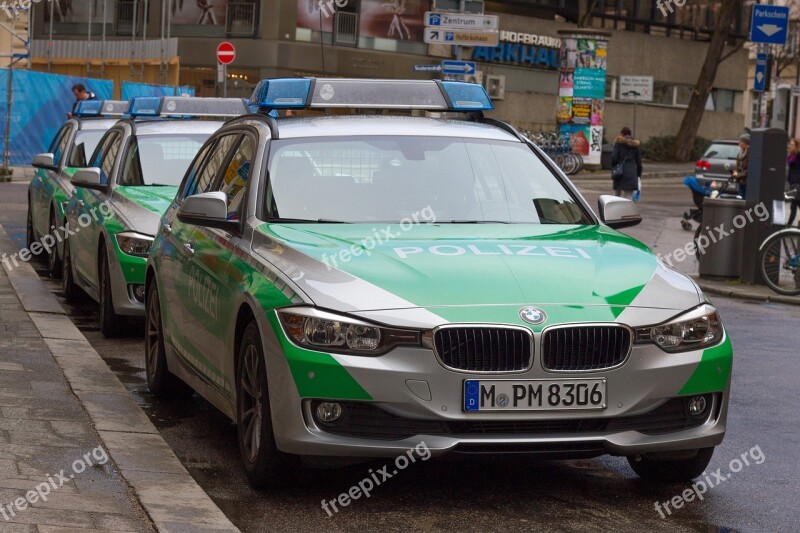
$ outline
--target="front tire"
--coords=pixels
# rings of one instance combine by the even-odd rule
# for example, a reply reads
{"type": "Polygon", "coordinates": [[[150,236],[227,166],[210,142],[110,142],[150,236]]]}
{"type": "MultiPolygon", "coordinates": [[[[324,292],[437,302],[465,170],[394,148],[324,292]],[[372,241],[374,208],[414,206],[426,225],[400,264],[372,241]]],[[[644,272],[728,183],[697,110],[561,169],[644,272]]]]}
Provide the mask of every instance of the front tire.
{"type": "Polygon", "coordinates": [[[67,302],[70,303],[77,301],[82,294],[82,291],[75,282],[73,277],[71,253],[70,254],[69,242],[64,242],[64,258],[62,264],[62,272],[61,276],[62,280],[62,291],[67,302]]]}
{"type": "Polygon", "coordinates": [[[157,283],[153,280],[148,290],[145,306],[145,367],[148,386],[151,393],[156,397],[160,399],[174,398],[178,396],[184,397],[192,394],[192,390],[181,380],[169,371],[166,359],[166,352],[164,340],[161,309],[157,283]]]}
{"type": "Polygon", "coordinates": [[[291,457],[279,451],[275,443],[272,425],[265,361],[259,330],[254,320],[247,326],[241,341],[236,375],[237,409],[237,429],[240,452],[248,479],[252,488],[263,488],[274,487],[283,482],[291,462],[291,457]]]}
{"type": "Polygon", "coordinates": [[[109,338],[117,337],[121,330],[122,322],[122,318],[114,312],[113,299],[111,284],[111,279],[107,255],[105,248],[101,246],[100,251],[100,311],[101,331],[104,337],[109,338]]]}
{"type": "Polygon", "coordinates": [[[57,240],[58,240],[55,234],[56,230],[56,225],[55,214],[51,212],[49,221],[50,231],[48,234],[52,236],[54,244],[48,253],[47,260],[48,272],[51,278],[58,278],[62,273],[62,262],[58,255],[57,240]]]}
{"type": "Polygon", "coordinates": [[[693,457],[682,459],[664,459],[645,456],[627,457],[628,461],[631,467],[637,475],[645,480],[660,483],[669,483],[688,482],[701,475],[706,469],[712,457],[714,451],[713,447],[698,449],[697,454],[693,457]]]}

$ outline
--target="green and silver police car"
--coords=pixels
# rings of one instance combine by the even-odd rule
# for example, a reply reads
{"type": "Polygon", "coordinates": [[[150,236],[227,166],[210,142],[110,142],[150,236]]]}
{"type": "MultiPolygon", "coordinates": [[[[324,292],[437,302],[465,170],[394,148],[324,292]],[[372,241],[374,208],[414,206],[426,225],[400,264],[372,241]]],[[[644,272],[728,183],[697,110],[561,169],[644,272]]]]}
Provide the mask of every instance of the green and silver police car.
{"type": "Polygon", "coordinates": [[[614,196],[600,197],[597,215],[547,156],[508,125],[484,116],[493,107],[482,86],[457,82],[301,78],[264,80],[250,99],[262,112],[229,120],[199,151],[161,222],[147,262],[145,363],[149,387],[155,395],[170,397],[188,385],[237,423],[242,461],[253,486],[281,486],[286,470],[302,456],[393,457],[424,442],[432,453],[528,453],[559,457],[624,456],[639,475],[655,481],[686,480],[701,474],[725,434],[733,350],[717,311],[690,278],[665,266],[647,246],[616,230],[642,221],[634,203],[614,196]],[[279,109],[299,109],[304,116],[272,118],[267,113],[279,109]]]}
{"type": "Polygon", "coordinates": [[[73,115],[57,132],[47,152],[34,156],[32,164],[36,169],[35,174],[29,185],[27,223],[27,244],[29,248],[35,242],[42,241],[47,234],[54,243],[47,246],[48,253],[47,258],[49,274],[53,277],[61,277],[62,263],[64,255],[64,240],[69,234],[66,230],[65,208],[74,192],[70,179],[76,169],[85,166],[103,134],[128,110],[128,101],[88,100],[78,104],[73,115]]]}
{"type": "Polygon", "coordinates": [[[129,118],[118,121],[101,139],[86,168],[77,170],[71,177],[75,192],[67,207],[67,218],[72,234],[66,242],[62,278],[63,291],[68,300],[73,298],[79,288],[100,304],[101,331],[107,337],[120,333],[125,316],[144,316],[144,277],[146,258],[161,217],[176,195],[177,188],[187,168],[207,138],[223,124],[222,118],[247,113],[248,108],[242,99],[168,97],[140,97],[131,100],[129,118]],[[195,120],[201,117],[212,118],[208,120],[195,120]]]}

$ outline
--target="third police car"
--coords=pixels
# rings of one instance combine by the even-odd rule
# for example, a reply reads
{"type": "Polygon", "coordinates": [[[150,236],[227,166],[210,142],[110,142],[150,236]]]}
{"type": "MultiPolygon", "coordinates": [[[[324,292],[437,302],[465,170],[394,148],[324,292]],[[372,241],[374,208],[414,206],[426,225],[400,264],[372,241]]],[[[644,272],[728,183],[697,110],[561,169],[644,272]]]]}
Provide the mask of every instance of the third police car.
{"type": "Polygon", "coordinates": [[[561,457],[626,456],[637,473],[652,480],[685,480],[701,474],[725,433],[732,360],[732,347],[717,312],[689,278],[665,267],[646,246],[615,230],[641,221],[630,200],[601,196],[597,215],[547,157],[509,126],[483,116],[492,106],[481,86],[455,82],[303,78],[262,81],[252,99],[262,113],[232,119],[204,144],[165,214],[149,255],[146,276],[146,367],[149,386],[156,395],[172,395],[184,381],[237,423],[242,460],[253,485],[281,485],[281,475],[298,456],[392,457],[424,441],[433,454],[527,452],[561,457]],[[304,110],[309,116],[273,119],[265,114],[276,109],[304,110]],[[415,116],[391,116],[392,110],[411,110],[415,116]],[[458,117],[424,117],[423,111],[458,117]],[[339,111],[326,116],[313,113],[323,109],[339,111]],[[359,114],[342,114],[347,109],[370,110],[359,114]]]}

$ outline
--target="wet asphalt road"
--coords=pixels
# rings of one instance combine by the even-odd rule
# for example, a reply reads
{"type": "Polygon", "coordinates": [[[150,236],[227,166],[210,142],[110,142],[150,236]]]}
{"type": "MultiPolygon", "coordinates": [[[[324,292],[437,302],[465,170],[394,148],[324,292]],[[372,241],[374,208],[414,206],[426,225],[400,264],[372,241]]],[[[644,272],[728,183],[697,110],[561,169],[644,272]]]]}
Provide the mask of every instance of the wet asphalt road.
{"type": "MultiPolygon", "coordinates": [[[[638,480],[623,458],[608,458],[563,462],[540,461],[516,457],[448,458],[424,462],[419,460],[374,490],[369,500],[362,498],[329,518],[319,502],[332,499],[390,461],[332,469],[300,469],[280,492],[255,492],[248,487],[240,465],[234,425],[198,396],[182,403],[158,402],[146,392],[140,324],[132,324],[129,338],[104,340],[97,327],[96,305],[85,303],[68,309],[74,321],[148,414],[188,470],[241,531],[373,531],[527,530],[638,531],[656,529],[671,531],[800,531],[800,482],[800,396],[796,393],[800,375],[800,354],[797,330],[800,325],[800,307],[737,301],[715,298],[735,346],[734,381],[727,438],[717,449],[709,471],[730,472],[730,462],[746,453],[750,463],[708,492],[702,501],[694,500],[663,519],[653,506],[681,493],[687,485],[651,487],[638,480]]],[[[677,215],[689,206],[689,193],[682,186],[655,186],[648,188],[641,204],[646,221],[629,232],[663,253],[684,244],[690,234],[679,231],[677,215]]],[[[25,183],[0,184],[0,222],[18,245],[24,246],[25,183]]],[[[603,186],[593,184],[581,187],[593,205],[603,186]]],[[[691,272],[697,267],[689,262],[678,267],[691,272]]],[[[58,283],[47,281],[58,296],[58,283]]]]}

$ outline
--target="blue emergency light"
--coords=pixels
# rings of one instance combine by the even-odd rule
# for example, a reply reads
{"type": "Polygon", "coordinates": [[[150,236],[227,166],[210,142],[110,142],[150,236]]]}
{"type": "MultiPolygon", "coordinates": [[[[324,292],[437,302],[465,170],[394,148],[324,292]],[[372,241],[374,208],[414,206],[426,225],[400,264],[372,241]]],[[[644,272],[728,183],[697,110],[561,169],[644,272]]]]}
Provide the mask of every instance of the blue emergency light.
{"type": "Polygon", "coordinates": [[[85,100],[78,103],[75,110],[74,115],[84,118],[95,117],[120,117],[128,112],[129,102],[125,101],[111,100],[85,100]]]}
{"type": "Polygon", "coordinates": [[[133,117],[168,117],[177,118],[212,117],[232,117],[247,114],[249,110],[244,100],[235,98],[179,97],[168,97],[135,97],[131,99],[129,114],[133,117]]]}
{"type": "Polygon", "coordinates": [[[486,91],[481,85],[463,82],[430,80],[418,80],[295,78],[264,79],[256,86],[249,103],[258,106],[261,110],[323,108],[431,110],[464,112],[493,110],[493,106],[486,91]]]}

